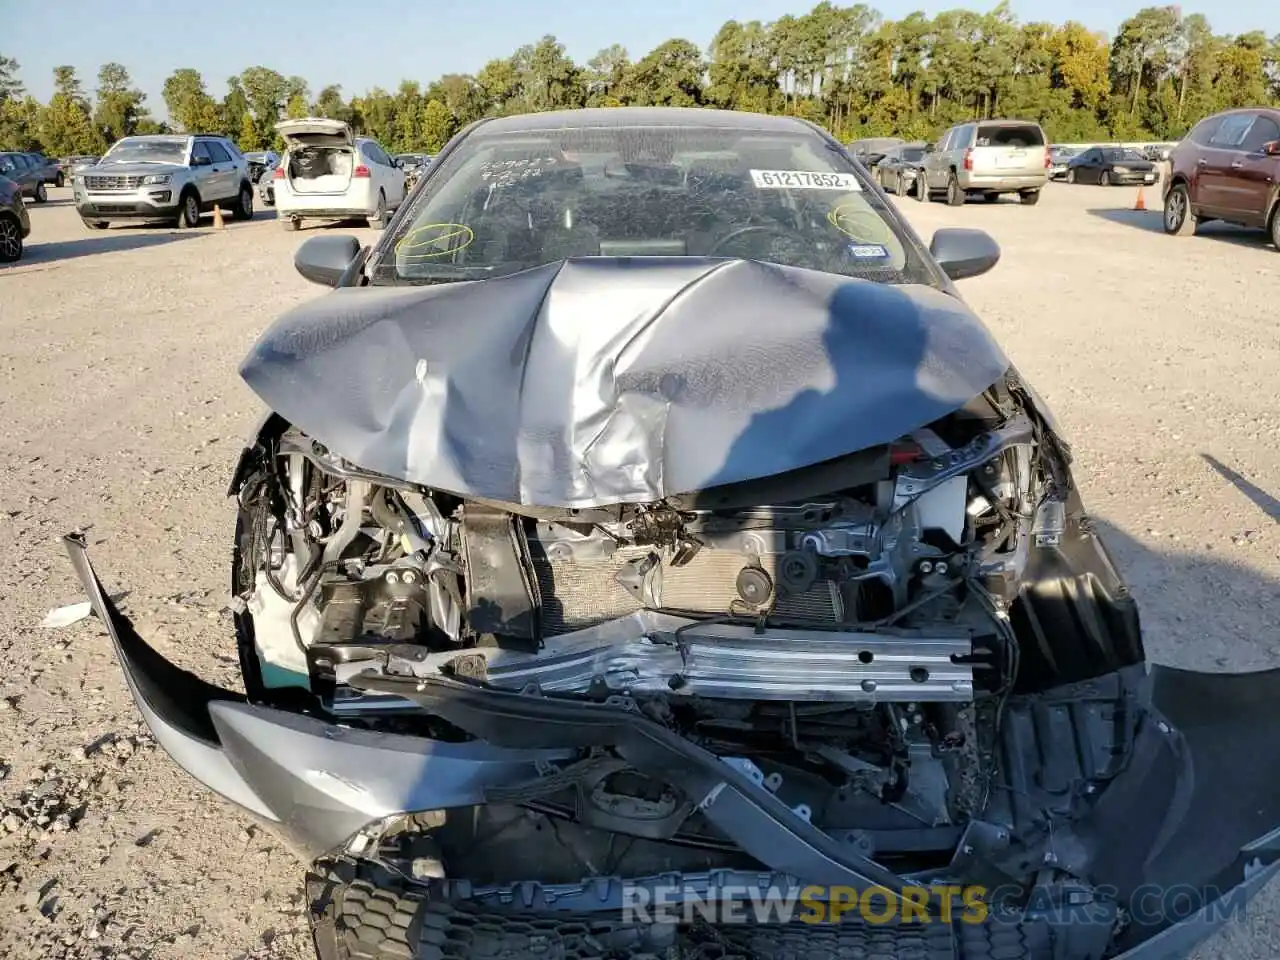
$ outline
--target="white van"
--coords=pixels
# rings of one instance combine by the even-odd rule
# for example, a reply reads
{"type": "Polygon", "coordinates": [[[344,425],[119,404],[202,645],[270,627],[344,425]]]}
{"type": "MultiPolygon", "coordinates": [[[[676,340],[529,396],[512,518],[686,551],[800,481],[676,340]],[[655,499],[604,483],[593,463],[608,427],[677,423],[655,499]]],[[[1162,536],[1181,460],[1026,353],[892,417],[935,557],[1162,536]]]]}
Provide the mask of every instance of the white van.
{"type": "Polygon", "coordinates": [[[371,227],[382,229],[391,213],[405,198],[405,174],[399,164],[374,139],[355,137],[348,123],[327,118],[305,118],[283,121],[275,125],[286,144],[286,151],[272,174],[277,214],[285,229],[298,230],[303,219],[339,220],[366,217],[371,227]]]}

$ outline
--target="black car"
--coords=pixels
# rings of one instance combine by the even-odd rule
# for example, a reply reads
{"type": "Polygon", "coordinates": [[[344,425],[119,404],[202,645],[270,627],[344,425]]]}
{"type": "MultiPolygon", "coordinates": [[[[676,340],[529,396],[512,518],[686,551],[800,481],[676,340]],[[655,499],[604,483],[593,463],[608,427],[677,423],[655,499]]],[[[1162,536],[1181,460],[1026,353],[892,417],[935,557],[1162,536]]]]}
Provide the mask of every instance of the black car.
{"type": "Polygon", "coordinates": [[[876,175],[883,189],[898,196],[905,196],[915,193],[918,176],[923,165],[927,144],[922,142],[904,144],[888,148],[876,167],[876,175]]]}
{"type": "Polygon", "coordinates": [[[1084,183],[1104,185],[1141,185],[1154,183],[1157,178],[1156,166],[1135,149],[1121,147],[1093,147],[1068,160],[1065,175],[1066,183],[1084,183]]]}
{"type": "Polygon", "coordinates": [[[830,134],[797,118],[694,109],[624,108],[536,113],[477,121],[453,139],[377,241],[329,233],[302,243],[294,262],[303,277],[338,289],[277,318],[241,362],[240,374],[268,411],[234,468],[229,651],[238,661],[243,690],[219,687],[170,662],[140,636],[93,570],[83,534],[65,544],[157,742],[193,776],[290,840],[307,862],[305,903],[322,958],[887,957],[1147,960],[1181,955],[1280,871],[1279,675],[1198,673],[1147,663],[1137,607],[1079,494],[1070,449],[1049,412],[954,286],[997,265],[999,247],[978,229],[938,229],[927,246],[830,134]]]}

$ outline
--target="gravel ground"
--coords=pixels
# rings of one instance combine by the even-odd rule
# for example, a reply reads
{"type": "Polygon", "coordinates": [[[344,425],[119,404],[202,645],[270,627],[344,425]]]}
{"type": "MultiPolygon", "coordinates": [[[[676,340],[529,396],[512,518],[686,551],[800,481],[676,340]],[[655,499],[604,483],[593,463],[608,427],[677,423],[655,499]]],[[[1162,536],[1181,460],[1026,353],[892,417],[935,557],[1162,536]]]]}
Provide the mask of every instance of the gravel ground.
{"type": "MultiPolygon", "coordinates": [[[[27,958],[310,958],[297,865],[287,850],[179,772],[146,734],[96,620],[53,631],[37,626],[49,608],[82,599],[57,538],[70,529],[87,526],[99,572],[147,637],[173,659],[219,682],[237,683],[226,598],[233,512],[224,494],[234,461],[260,410],[235,368],[260,330],[281,310],[321,293],[294,273],[289,257],[303,235],[287,234],[262,213],[255,222],[181,233],[162,228],[83,230],[65,190],[54,190],[50,204],[33,208],[28,257],[0,272],[0,515],[13,560],[0,577],[0,955],[27,958]]],[[[1280,666],[1280,412],[1273,380],[1280,365],[1280,255],[1257,236],[1218,226],[1189,241],[1162,236],[1157,213],[1132,213],[1133,190],[1051,185],[1035,209],[1009,201],[956,208],[900,201],[922,236],[943,225],[981,226],[999,239],[1005,259],[991,274],[960,286],[1054,409],[1075,447],[1078,478],[1144,608],[1147,642],[1154,659],[1213,671],[1280,666]]],[[[1280,904],[1272,887],[1241,922],[1200,953],[1205,958],[1280,957],[1280,904]]]]}

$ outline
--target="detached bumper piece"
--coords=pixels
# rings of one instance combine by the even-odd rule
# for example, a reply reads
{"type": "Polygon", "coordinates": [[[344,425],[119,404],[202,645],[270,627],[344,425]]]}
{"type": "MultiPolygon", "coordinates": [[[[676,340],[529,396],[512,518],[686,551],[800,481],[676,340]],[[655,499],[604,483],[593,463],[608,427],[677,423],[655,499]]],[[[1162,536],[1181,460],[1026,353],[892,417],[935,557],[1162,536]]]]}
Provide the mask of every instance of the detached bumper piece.
{"type": "Polygon", "coordinates": [[[1038,921],[1006,922],[991,919],[981,924],[871,924],[849,917],[836,924],[713,924],[701,921],[679,925],[636,922],[601,913],[526,913],[499,911],[475,905],[430,901],[419,895],[359,880],[342,884],[311,873],[306,884],[312,930],[320,960],[589,960],[650,960],[667,956],[683,960],[966,960],[1056,960],[1048,925],[1038,921]]]}

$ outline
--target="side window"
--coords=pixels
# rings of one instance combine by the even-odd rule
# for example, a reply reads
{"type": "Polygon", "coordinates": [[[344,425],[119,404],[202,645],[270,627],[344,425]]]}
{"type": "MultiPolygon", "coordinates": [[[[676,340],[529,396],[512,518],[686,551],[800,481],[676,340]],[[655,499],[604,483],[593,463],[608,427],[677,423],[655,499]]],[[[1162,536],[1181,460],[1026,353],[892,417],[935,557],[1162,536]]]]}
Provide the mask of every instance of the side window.
{"type": "Polygon", "coordinates": [[[193,164],[202,158],[207,161],[211,161],[211,157],[204,141],[196,141],[193,146],[192,151],[192,160],[193,164]]]}
{"type": "Polygon", "coordinates": [[[950,149],[952,141],[957,130],[953,128],[945,133],[938,143],[938,152],[946,152],[950,149]]]}
{"type": "Polygon", "coordinates": [[[1188,138],[1199,145],[1207,146],[1214,134],[1215,134],[1222,119],[1221,117],[1212,117],[1203,121],[1194,128],[1188,138]]]}
{"type": "Polygon", "coordinates": [[[1257,114],[1245,113],[1247,114],[1235,114],[1224,117],[1209,142],[1210,146],[1222,149],[1239,149],[1257,114]]]}
{"type": "Polygon", "coordinates": [[[374,162],[384,166],[391,166],[390,160],[386,153],[376,143],[370,142],[367,145],[367,153],[374,162]]]}
{"type": "Polygon", "coordinates": [[[30,162],[24,155],[18,154],[14,154],[12,158],[15,170],[22,171],[30,167],[30,162]]]}
{"type": "Polygon", "coordinates": [[[210,140],[202,142],[210,157],[215,164],[231,162],[231,158],[228,152],[218,142],[210,140]]]}
{"type": "Polygon", "coordinates": [[[1265,145],[1272,142],[1280,141],[1280,124],[1266,116],[1258,115],[1243,141],[1241,149],[1253,153],[1260,153],[1265,145]]]}

